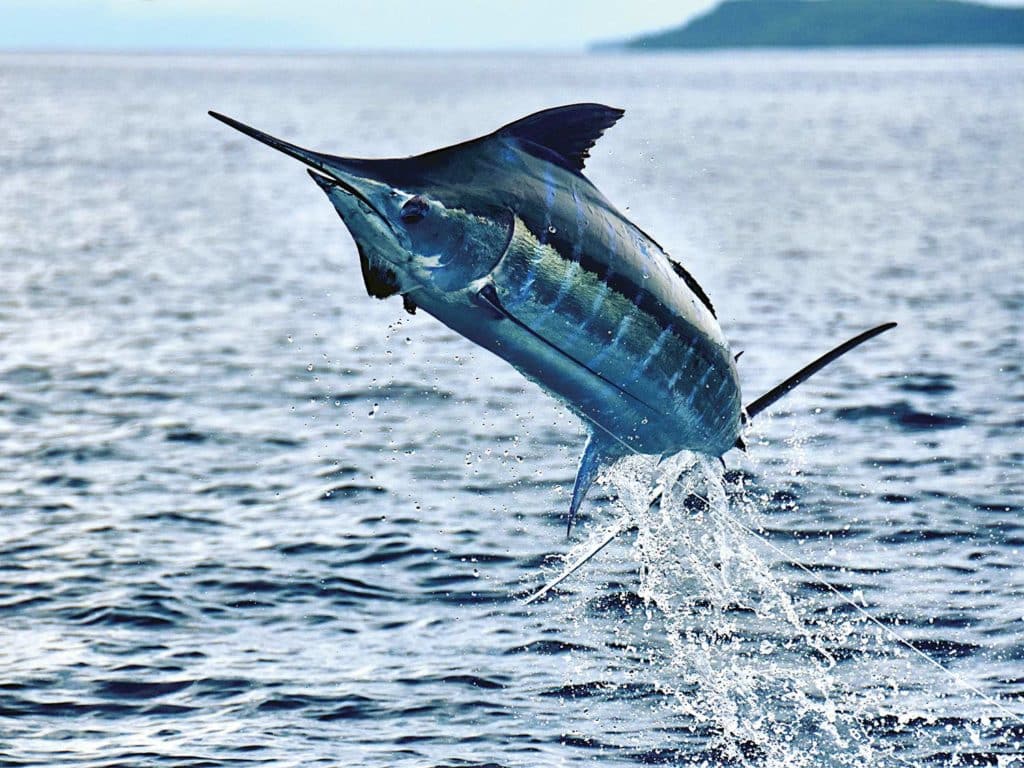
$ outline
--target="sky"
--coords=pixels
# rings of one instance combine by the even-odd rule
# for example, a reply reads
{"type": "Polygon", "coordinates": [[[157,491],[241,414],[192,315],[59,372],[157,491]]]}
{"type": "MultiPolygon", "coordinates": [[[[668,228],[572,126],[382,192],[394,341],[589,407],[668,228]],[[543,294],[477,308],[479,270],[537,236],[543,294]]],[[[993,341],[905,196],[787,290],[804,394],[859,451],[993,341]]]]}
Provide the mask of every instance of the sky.
{"type": "MultiPolygon", "coordinates": [[[[0,0],[0,50],[553,50],[581,50],[594,41],[618,39],[674,26],[714,7],[718,0],[437,0],[0,0]]],[[[990,4],[1019,5],[1023,0],[987,0],[990,4]]]]}
{"type": "Polygon", "coordinates": [[[619,38],[676,25],[715,5],[717,0],[507,0],[1,0],[0,49],[99,50],[234,49],[239,50],[475,50],[583,49],[590,42],[619,38]]]}

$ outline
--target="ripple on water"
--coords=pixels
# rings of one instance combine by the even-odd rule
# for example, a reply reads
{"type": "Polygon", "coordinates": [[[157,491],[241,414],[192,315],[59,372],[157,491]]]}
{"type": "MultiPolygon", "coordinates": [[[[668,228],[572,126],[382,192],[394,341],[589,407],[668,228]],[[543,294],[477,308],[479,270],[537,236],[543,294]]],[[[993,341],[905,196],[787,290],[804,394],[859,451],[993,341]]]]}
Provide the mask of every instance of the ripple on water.
{"type": "Polygon", "coordinates": [[[945,395],[956,391],[955,378],[949,373],[910,372],[889,378],[898,382],[897,387],[902,391],[914,393],[922,393],[932,395],[945,395]]]}
{"type": "Polygon", "coordinates": [[[869,405],[845,407],[836,409],[834,414],[840,419],[851,421],[881,421],[888,422],[907,431],[923,431],[947,429],[963,427],[971,423],[967,417],[951,413],[928,412],[917,410],[908,401],[894,401],[884,405],[869,405]]]}

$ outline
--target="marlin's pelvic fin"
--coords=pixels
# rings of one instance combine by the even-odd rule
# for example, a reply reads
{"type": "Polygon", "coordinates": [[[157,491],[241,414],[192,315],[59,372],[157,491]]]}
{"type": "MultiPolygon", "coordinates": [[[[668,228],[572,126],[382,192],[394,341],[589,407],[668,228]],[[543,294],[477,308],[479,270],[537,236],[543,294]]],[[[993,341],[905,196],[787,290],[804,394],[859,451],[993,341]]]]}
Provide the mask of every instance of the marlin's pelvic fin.
{"type": "Polygon", "coordinates": [[[848,352],[874,337],[895,327],[898,323],[888,322],[863,332],[836,347],[804,367],[764,394],[746,406],[745,411],[748,418],[752,418],[766,409],[816,373],[848,352]]]}
{"type": "Polygon", "coordinates": [[[580,461],[574,485],[568,516],[566,536],[570,536],[573,522],[586,495],[602,468],[621,455],[621,450],[592,431],[590,434],[580,461]]]}

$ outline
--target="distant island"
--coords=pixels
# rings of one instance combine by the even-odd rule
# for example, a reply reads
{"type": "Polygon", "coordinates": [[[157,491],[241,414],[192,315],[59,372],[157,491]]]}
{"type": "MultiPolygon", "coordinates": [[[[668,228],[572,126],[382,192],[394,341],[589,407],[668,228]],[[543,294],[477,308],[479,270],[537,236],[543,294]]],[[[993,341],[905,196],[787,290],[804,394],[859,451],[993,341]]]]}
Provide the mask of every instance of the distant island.
{"type": "Polygon", "coordinates": [[[767,47],[834,47],[952,45],[1024,45],[1024,7],[999,7],[953,0],[727,0],[706,14],[678,27],[616,43],[598,44],[597,49],[629,49],[652,50],[767,47]]]}

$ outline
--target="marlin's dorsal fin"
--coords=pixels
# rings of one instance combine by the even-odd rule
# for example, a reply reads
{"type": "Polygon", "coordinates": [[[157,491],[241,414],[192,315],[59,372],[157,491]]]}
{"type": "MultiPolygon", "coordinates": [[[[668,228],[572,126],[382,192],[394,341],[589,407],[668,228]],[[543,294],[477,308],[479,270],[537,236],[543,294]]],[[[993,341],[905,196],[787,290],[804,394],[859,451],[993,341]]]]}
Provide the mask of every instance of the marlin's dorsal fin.
{"type": "Polygon", "coordinates": [[[581,171],[592,147],[604,132],[622,117],[624,110],[593,103],[584,103],[552,108],[535,113],[500,128],[495,135],[519,140],[527,151],[549,159],[556,159],[571,170],[581,171]]]}
{"type": "Polygon", "coordinates": [[[622,450],[612,442],[595,431],[591,431],[578,467],[568,514],[567,538],[570,534],[574,519],[589,489],[602,469],[622,455],[622,450]]]}

